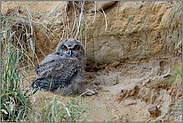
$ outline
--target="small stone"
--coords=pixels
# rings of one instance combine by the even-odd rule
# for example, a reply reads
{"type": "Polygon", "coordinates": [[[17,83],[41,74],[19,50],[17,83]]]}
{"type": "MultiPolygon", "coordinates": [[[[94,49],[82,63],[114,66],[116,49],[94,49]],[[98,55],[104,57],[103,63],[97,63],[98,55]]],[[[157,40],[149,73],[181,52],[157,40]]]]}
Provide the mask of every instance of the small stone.
{"type": "Polygon", "coordinates": [[[147,106],[149,113],[153,116],[158,117],[160,115],[160,111],[157,107],[156,105],[152,104],[151,104],[147,106]]]}
{"type": "Polygon", "coordinates": [[[152,80],[150,79],[148,79],[147,78],[146,83],[148,83],[152,80]]]}

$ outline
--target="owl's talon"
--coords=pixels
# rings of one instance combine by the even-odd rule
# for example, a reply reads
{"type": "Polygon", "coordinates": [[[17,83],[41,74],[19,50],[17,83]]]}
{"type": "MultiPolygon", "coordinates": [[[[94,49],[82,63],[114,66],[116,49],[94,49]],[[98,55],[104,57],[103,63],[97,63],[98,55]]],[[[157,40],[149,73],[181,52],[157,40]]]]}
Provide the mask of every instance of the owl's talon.
{"type": "Polygon", "coordinates": [[[86,89],[86,94],[87,96],[91,96],[97,94],[98,94],[95,90],[91,89],[86,89]]]}

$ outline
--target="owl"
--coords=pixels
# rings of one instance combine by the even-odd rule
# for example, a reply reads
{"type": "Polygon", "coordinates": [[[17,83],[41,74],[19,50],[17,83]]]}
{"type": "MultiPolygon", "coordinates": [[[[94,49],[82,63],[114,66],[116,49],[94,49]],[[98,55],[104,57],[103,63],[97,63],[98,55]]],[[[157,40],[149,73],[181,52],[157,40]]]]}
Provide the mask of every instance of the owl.
{"type": "Polygon", "coordinates": [[[87,88],[87,84],[84,77],[85,67],[86,58],[84,48],[82,44],[79,40],[70,38],[64,40],[59,44],[54,52],[45,57],[45,59],[35,68],[36,76],[32,84],[31,83],[31,87],[35,89],[38,88],[42,89],[46,91],[50,91],[54,93],[60,93],[63,95],[69,94],[70,93],[75,94],[79,94],[86,91],[87,96],[88,95],[92,95],[97,93],[96,92],[87,88]]]}

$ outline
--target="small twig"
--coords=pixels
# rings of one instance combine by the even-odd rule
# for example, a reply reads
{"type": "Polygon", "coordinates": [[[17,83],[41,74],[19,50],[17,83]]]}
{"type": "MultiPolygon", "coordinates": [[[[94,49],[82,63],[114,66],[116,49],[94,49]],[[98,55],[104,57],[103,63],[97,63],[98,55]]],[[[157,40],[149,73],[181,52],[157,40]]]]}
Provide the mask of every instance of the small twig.
{"type": "Polygon", "coordinates": [[[95,13],[94,18],[92,22],[92,25],[94,23],[96,16],[96,1],[94,1],[95,3],[95,13]]]}
{"type": "MultiPolygon", "coordinates": [[[[107,31],[107,18],[105,13],[103,9],[101,9],[105,17],[106,27],[105,26],[105,31],[107,31]]],[[[102,8],[101,5],[100,7],[102,8]]]]}
{"type": "Polygon", "coordinates": [[[79,23],[77,32],[75,38],[77,39],[79,33],[81,22],[81,21],[83,14],[83,10],[84,4],[85,2],[82,3],[81,11],[79,19],[79,23]]]}
{"type": "Polygon", "coordinates": [[[61,103],[63,102],[57,101],[57,104],[62,104],[66,110],[70,118],[71,116],[71,115],[68,109],[65,105],[66,104],[61,103]]]}

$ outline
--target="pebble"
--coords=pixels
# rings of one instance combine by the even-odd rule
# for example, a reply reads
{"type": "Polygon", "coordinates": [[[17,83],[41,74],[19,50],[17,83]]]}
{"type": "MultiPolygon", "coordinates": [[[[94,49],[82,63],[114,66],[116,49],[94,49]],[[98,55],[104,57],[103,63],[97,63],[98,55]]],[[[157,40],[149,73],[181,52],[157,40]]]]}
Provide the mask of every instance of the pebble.
{"type": "Polygon", "coordinates": [[[151,104],[147,106],[149,113],[153,116],[154,116],[158,117],[160,112],[156,105],[152,104],[151,104]]]}

